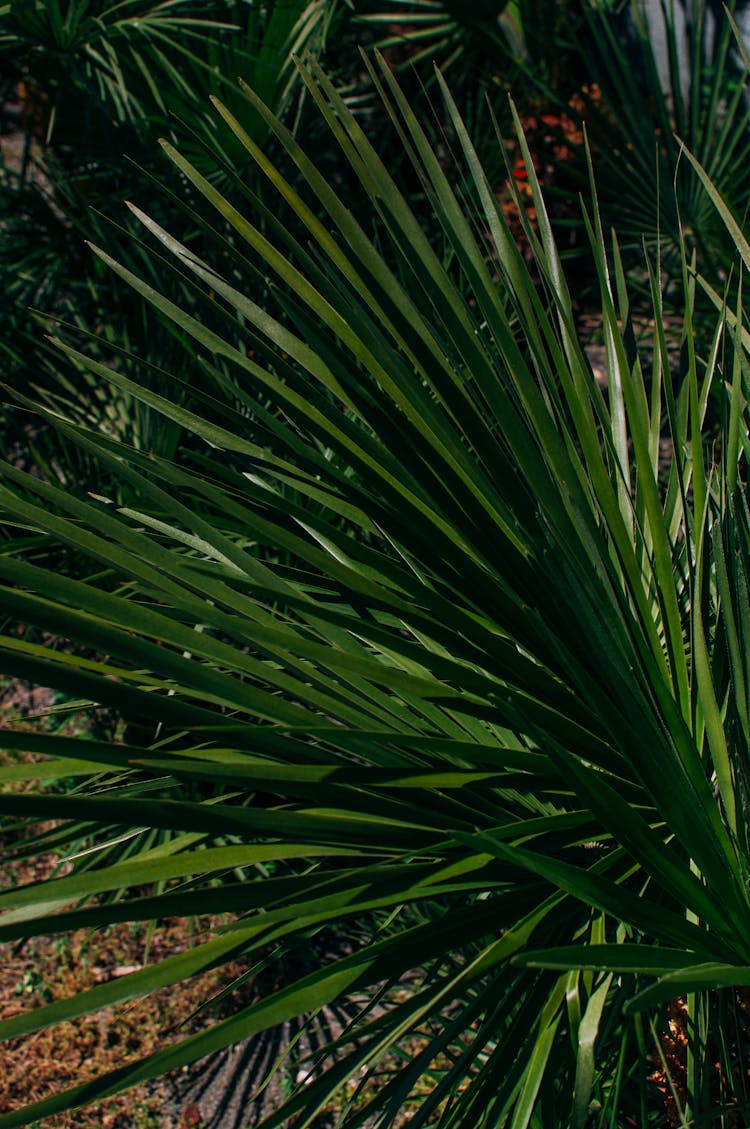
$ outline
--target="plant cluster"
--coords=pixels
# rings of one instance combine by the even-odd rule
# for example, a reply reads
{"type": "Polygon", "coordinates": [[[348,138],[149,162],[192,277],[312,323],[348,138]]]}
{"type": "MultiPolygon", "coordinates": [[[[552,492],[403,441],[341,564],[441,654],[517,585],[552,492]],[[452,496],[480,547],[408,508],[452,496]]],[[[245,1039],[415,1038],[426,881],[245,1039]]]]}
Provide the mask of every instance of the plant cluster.
{"type": "MultiPolygon", "coordinates": [[[[685,121],[715,146],[677,148],[679,32],[668,24],[669,89],[652,54],[660,163],[680,155],[696,205],[686,229],[682,197],[654,232],[624,207],[626,244],[637,227],[645,243],[639,268],[610,230],[612,170],[626,158],[645,173],[604,84],[627,70],[615,39],[595,110],[613,126],[601,197],[589,172],[579,229],[598,320],[607,386],[597,381],[578,326],[579,311],[519,113],[510,106],[524,179],[509,178],[519,245],[492,168],[441,73],[433,78],[437,133],[380,55],[363,57],[379,107],[339,89],[311,54],[296,67],[294,101],[326,126],[306,139],[278,89],[221,79],[212,110],[183,108],[190,134],[160,142],[172,174],[129,207],[128,232],[94,247],[93,277],[109,274],[111,290],[91,291],[97,316],[59,325],[48,349],[101,400],[145,413],[149,433],[106,426],[74,396],[18,397],[88,469],[84,492],[42,467],[0,462],[0,606],[8,622],[29,628],[0,635],[0,665],[15,675],[114,710],[128,721],[121,742],[14,730],[3,732],[0,807],[10,848],[37,822],[36,848],[87,858],[69,873],[0,891],[0,942],[193,915],[227,915],[214,937],[128,973],[0,1021],[0,1039],[14,1039],[122,1004],[231,963],[265,986],[210,1026],[0,1118],[7,1129],[87,1105],[305,1016],[310,1022],[299,1074],[262,1125],[306,1127],[331,1108],[340,1126],[435,1125],[442,1129],[744,1124],[750,1115],[747,1075],[750,890],[750,563],[748,341],[742,294],[750,250],[736,207],[721,191],[745,150],[743,50],[727,21],[711,38],[693,21],[694,63],[716,79],[688,97],[685,121]],[[170,348],[131,339],[130,305],[170,348]],[[335,1031],[311,1022],[345,1001],[357,1008],[335,1031]],[[133,295],[118,315],[101,310],[102,292],[133,295]]],[[[93,32],[112,18],[152,19],[156,59],[192,49],[186,3],[101,8],[82,39],[63,21],[91,86],[93,32]],[[188,28],[163,47],[164,22],[181,17],[188,28]]],[[[429,2],[411,4],[415,36],[445,7],[444,43],[455,52],[460,8],[429,2]]],[[[521,3],[494,36],[531,75],[520,47],[521,3]]],[[[604,14],[586,10],[593,36],[611,35],[604,14]]],[[[117,84],[106,66],[96,89],[116,101],[117,84]]],[[[218,4],[204,52],[222,42],[218,4]]],[[[36,5],[32,30],[58,6],[36,5]]],[[[249,7],[271,22],[275,5],[249,7]]]]}
{"type": "MultiPolygon", "coordinates": [[[[231,194],[232,180],[246,176],[249,165],[230,132],[214,122],[208,98],[219,94],[259,143],[265,139],[265,127],[236,83],[239,75],[286,120],[303,115],[302,94],[292,55],[309,49],[320,55],[345,6],[337,0],[288,0],[259,4],[238,0],[169,0],[126,0],[53,0],[14,2],[0,6],[1,124],[0,221],[3,230],[0,270],[5,298],[0,318],[0,349],[6,381],[23,391],[37,386],[45,397],[62,396],[73,409],[140,447],[172,453],[179,435],[127,397],[103,396],[80,367],[70,366],[63,373],[42,336],[54,317],[76,325],[98,339],[122,345],[164,368],[182,367],[188,384],[196,377],[186,367],[183,350],[157,318],[152,318],[117,279],[91,256],[85,241],[98,241],[139,269],[156,270],[140,253],[135,229],[125,218],[124,200],[149,198],[168,215],[171,205],[154,191],[154,178],[161,175],[158,138],[180,136],[184,148],[200,165],[206,140],[220,147],[231,170],[221,187],[231,194]],[[119,310],[123,326],[116,339],[108,312],[119,310]]],[[[185,214],[181,234],[200,253],[195,224],[185,214]]],[[[82,468],[74,465],[68,478],[79,479],[82,468]]],[[[7,428],[13,435],[18,422],[14,417],[7,428]]],[[[204,170],[216,176],[212,162],[204,170]]]]}

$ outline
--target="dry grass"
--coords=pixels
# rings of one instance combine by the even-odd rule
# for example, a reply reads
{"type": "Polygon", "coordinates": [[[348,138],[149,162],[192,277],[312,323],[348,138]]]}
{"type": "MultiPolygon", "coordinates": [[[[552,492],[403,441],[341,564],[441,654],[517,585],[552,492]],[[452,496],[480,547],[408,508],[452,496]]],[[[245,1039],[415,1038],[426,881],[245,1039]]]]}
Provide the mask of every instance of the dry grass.
{"type": "MultiPolygon", "coordinates": [[[[0,1108],[9,1111],[93,1078],[161,1048],[187,1032],[203,1026],[208,1019],[195,1017],[196,1009],[222,989],[239,969],[209,972],[175,988],[165,989],[146,1000],[134,1001],[6,1043],[0,1056],[0,1108]]],[[[150,938],[144,928],[128,924],[97,932],[79,931],[61,940],[43,936],[14,953],[6,945],[0,964],[0,1018],[7,1018],[32,1007],[70,997],[101,983],[186,948],[199,936],[202,940],[215,922],[203,919],[190,925],[181,919],[161,922],[150,938]]],[[[139,1129],[148,1126],[170,1129],[191,1122],[175,1116],[168,1083],[142,1088],[69,1115],[56,1116],[45,1123],[51,1129],[139,1129]]]]}

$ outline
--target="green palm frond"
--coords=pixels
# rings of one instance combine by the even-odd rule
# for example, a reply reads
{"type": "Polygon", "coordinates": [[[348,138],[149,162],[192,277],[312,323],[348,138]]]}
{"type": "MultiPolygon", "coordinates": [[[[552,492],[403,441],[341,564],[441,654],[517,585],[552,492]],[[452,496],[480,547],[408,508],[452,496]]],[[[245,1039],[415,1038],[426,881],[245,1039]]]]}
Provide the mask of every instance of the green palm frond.
{"type": "Polygon", "coordinates": [[[84,0],[39,0],[35,3],[10,3],[0,13],[0,51],[17,67],[26,67],[42,85],[44,98],[50,100],[47,128],[48,140],[53,136],[56,116],[63,108],[69,115],[73,107],[60,105],[77,89],[104,107],[114,123],[140,123],[155,115],[167,116],[175,101],[193,103],[204,88],[214,89],[217,82],[231,88],[219,64],[232,65],[254,83],[271,104],[280,108],[289,99],[294,78],[293,54],[314,46],[328,31],[337,4],[316,0],[306,0],[258,5],[239,0],[216,0],[208,4],[196,4],[194,0],[129,0],[118,3],[84,0]]]}
{"type": "MultiPolygon", "coordinates": [[[[23,160],[0,165],[0,223],[5,234],[0,251],[0,274],[6,299],[0,319],[0,348],[7,382],[24,391],[43,388],[46,402],[62,398],[67,407],[141,447],[172,453],[180,429],[155,421],[148,409],[122,394],[109,398],[101,387],[94,391],[84,368],[51,363],[39,329],[28,317],[29,306],[97,335],[103,327],[102,309],[119,310],[118,343],[158,368],[185,364],[182,345],[175,350],[174,333],[158,324],[111,272],[92,260],[83,242],[88,238],[123,255],[134,269],[142,268],[134,222],[125,233],[102,219],[97,210],[113,213],[113,203],[142,197],[159,167],[159,136],[180,137],[183,149],[233,199],[247,189],[248,163],[244,149],[210,111],[209,97],[219,92],[261,145],[268,139],[268,128],[235,81],[240,74],[278,114],[297,126],[304,116],[305,88],[294,69],[294,52],[321,53],[346,8],[336,0],[303,0],[266,4],[221,0],[208,5],[189,0],[131,0],[117,4],[57,0],[52,4],[10,4],[0,12],[0,51],[10,80],[20,80],[12,107],[16,142],[23,139],[23,160]]],[[[195,244],[201,237],[202,218],[185,212],[179,235],[195,244]]],[[[61,447],[54,457],[65,465],[70,451],[61,447]]],[[[159,268],[148,260],[145,271],[159,268]]],[[[185,371],[187,385],[196,383],[185,371]]]]}
{"type": "Polygon", "coordinates": [[[366,11],[358,17],[362,24],[379,30],[381,34],[379,45],[384,51],[395,47],[406,53],[408,65],[417,65],[421,62],[439,60],[443,72],[460,59],[464,66],[471,58],[493,55],[495,66],[511,46],[520,51],[524,42],[519,4],[505,0],[481,0],[471,5],[462,5],[454,0],[386,0],[373,11],[366,11]]]}
{"type": "Polygon", "coordinates": [[[747,175],[749,109],[747,68],[730,4],[723,13],[697,1],[661,8],[635,0],[619,15],[606,6],[587,5],[583,58],[588,80],[598,85],[584,89],[587,125],[596,148],[602,204],[614,218],[621,240],[639,248],[644,239],[654,248],[660,240],[664,257],[668,255],[672,271],[678,275],[680,242],[683,238],[697,248],[705,268],[716,274],[732,265],[733,247],[713,206],[687,162],[680,160],[681,144],[694,154],[718,188],[729,195],[737,215],[745,215],[750,189],[747,175]]]}
{"type": "Polygon", "coordinates": [[[206,380],[199,397],[186,404],[179,371],[143,382],[137,357],[95,357],[63,335],[56,344],[74,363],[192,436],[176,457],[135,449],[56,408],[38,411],[126,494],[85,498],[3,463],[0,508],[14,539],[0,555],[0,606],[8,620],[39,627],[72,645],[51,649],[9,634],[0,638],[1,668],[151,722],[155,736],[148,746],[3,733],[2,747],[49,759],[0,769],[0,813],[12,822],[53,821],[102,843],[122,828],[164,832],[141,841],[127,859],[0,894],[0,940],[201,912],[230,915],[213,940],[79,995],[0,1022],[4,1039],[148,993],[231,958],[247,961],[309,943],[321,930],[353,931],[353,946],[221,1021],[100,1079],[0,1117],[2,1129],[71,1109],[363,991],[380,1001],[311,1061],[315,1080],[300,1086],[264,1123],[307,1125],[358,1077],[346,1124],[390,1124],[407,1107],[414,1126],[582,1126],[596,1109],[614,1125],[622,1112],[645,1110],[644,1033],[663,999],[747,983],[750,870],[746,835],[746,578],[750,520],[744,499],[747,411],[741,295],[719,309],[708,346],[693,343],[694,278],[686,260],[683,336],[689,373],[674,394],[655,264],[651,264],[653,341],[637,348],[618,246],[606,245],[595,200],[585,219],[600,292],[609,389],[601,392],[576,333],[570,294],[522,134],[538,226],[529,229],[535,274],[519,252],[447,88],[440,84],[470,192],[460,199],[393,75],[376,65],[371,73],[453,255],[447,267],[336,89],[313,61],[302,67],[307,88],[371,205],[362,225],[291,132],[252,92],[245,91],[287,162],[275,162],[223,103],[216,112],[299,226],[266,225],[167,142],[166,154],[267,285],[273,305],[134,206],[160,270],[147,278],[101,250],[98,256],[191,345],[206,380]],[[727,402],[719,448],[703,429],[710,389],[727,402]],[[70,568],[53,570],[35,556],[39,534],[65,548],[70,568]],[[177,301],[160,275],[168,261],[201,300],[177,301]],[[45,772],[76,781],[70,792],[45,792],[45,772]]]}

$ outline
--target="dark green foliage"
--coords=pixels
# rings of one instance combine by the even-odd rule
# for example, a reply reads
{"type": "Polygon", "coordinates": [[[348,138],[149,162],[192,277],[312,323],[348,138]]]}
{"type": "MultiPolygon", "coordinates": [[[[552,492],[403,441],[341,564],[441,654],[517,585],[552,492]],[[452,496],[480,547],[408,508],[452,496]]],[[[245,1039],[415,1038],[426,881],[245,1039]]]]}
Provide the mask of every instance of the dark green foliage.
{"type": "MultiPolygon", "coordinates": [[[[178,363],[174,335],[136,304],[116,277],[93,261],[84,240],[93,240],[128,258],[134,269],[141,261],[121,203],[148,194],[161,206],[150,179],[164,170],[157,139],[180,136],[184,149],[201,168],[207,141],[230,164],[233,176],[222,174],[213,157],[208,167],[228,193],[236,192],[232,178],[246,178],[249,163],[231,131],[214,122],[208,97],[219,94],[239,114],[259,144],[267,138],[267,128],[238,87],[234,76],[240,75],[283,116],[294,122],[302,111],[302,89],[295,72],[292,52],[321,51],[344,6],[336,0],[255,4],[242,0],[160,2],[136,0],[115,4],[86,0],[39,2],[0,5],[0,60],[3,66],[9,154],[0,179],[0,220],[4,236],[0,253],[0,282],[5,296],[0,321],[0,338],[5,379],[23,391],[42,385],[46,396],[70,395],[89,420],[98,415],[105,430],[124,428],[123,435],[144,449],[174,450],[175,431],[151,423],[149,413],[129,400],[102,401],[78,368],[61,373],[58,361],[52,364],[41,334],[58,317],[96,335],[115,336],[155,366],[173,367],[178,363]],[[99,213],[125,221],[126,231],[118,233],[99,213]],[[43,311],[45,322],[34,324],[28,307],[43,311]]],[[[200,253],[201,231],[191,216],[179,232],[200,253]]]]}
{"type": "Polygon", "coordinates": [[[597,115],[589,118],[592,134],[601,129],[603,135],[596,149],[601,189],[606,188],[612,216],[616,216],[620,238],[654,246],[660,235],[664,250],[678,263],[682,230],[710,270],[726,269],[734,252],[720,221],[688,163],[679,161],[682,144],[701,161],[718,190],[728,198],[736,214],[743,215],[750,197],[750,175],[748,171],[750,109],[747,86],[747,70],[730,17],[704,4],[689,2],[683,22],[664,13],[655,17],[661,28],[649,25],[634,4],[629,8],[631,34],[610,15],[592,10],[588,22],[592,46],[584,59],[603,96],[597,115]]]}
{"type": "MultiPolygon", "coordinates": [[[[265,1124],[307,1124],[364,1069],[345,1124],[392,1124],[412,1100],[412,1125],[507,1127],[649,1123],[645,1057],[659,1010],[672,996],[686,996],[693,1051],[685,1072],[689,1111],[703,1125],[723,1101],[748,1114],[734,1071],[744,1054],[736,989],[748,985],[750,904],[746,809],[746,581],[750,520],[744,498],[748,415],[742,290],[718,308],[708,349],[693,336],[695,283],[683,258],[686,379],[674,394],[655,262],[650,264],[653,341],[638,353],[620,255],[604,238],[596,201],[585,214],[610,379],[605,399],[577,337],[571,299],[528,151],[520,134],[538,225],[527,226],[534,271],[518,250],[450,94],[441,89],[470,206],[462,207],[422,126],[387,68],[372,75],[452,256],[444,262],[337,91],[312,62],[305,84],[371,206],[362,225],[284,124],[247,91],[283,158],[273,161],[224,105],[217,114],[301,226],[270,224],[257,196],[238,207],[176,147],[166,147],[182,184],[232,230],[238,275],[220,237],[204,261],[146,210],[133,209],[145,240],[138,272],[99,249],[98,258],[160,314],[204,376],[194,402],[184,405],[181,367],[161,374],[158,392],[139,380],[140,358],[110,351],[108,364],[75,348],[67,331],[58,346],[98,383],[135,399],[192,437],[172,458],[142,452],[75,419],[41,415],[127,491],[127,505],[74,494],[4,463],[0,500],[6,523],[23,531],[0,557],[0,606],[9,619],[39,626],[77,647],[49,650],[9,635],[0,639],[0,661],[31,678],[151,721],[157,733],[150,747],[5,734],[5,748],[44,754],[78,778],[76,793],[0,792],[1,815],[63,821],[66,836],[138,832],[129,860],[1,895],[0,939],[200,911],[239,914],[214,940],[77,997],[0,1024],[4,1038],[149,992],[222,960],[284,954],[324,930],[356,928],[357,945],[204,1031],[91,1084],[0,1119],[5,1129],[99,1097],[362,990],[380,1002],[315,1058],[315,1081],[299,1087],[265,1124]],[[35,558],[38,532],[90,565],[68,575],[35,558]],[[712,1091],[702,1051],[720,1010],[724,1091],[712,1091]],[[702,430],[711,388],[722,404],[719,442],[702,430]],[[257,302],[245,270],[264,273],[278,314],[257,302]],[[173,301],[168,263],[191,298],[173,301]],[[672,443],[666,473],[659,440],[672,443]]],[[[746,263],[750,248],[697,161],[696,173],[746,263]]]]}

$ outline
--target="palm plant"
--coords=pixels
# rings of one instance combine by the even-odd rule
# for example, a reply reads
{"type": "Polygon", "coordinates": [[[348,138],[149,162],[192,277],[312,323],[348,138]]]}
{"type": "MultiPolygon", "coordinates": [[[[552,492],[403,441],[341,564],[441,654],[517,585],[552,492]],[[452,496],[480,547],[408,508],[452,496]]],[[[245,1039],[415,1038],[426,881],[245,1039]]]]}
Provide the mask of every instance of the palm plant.
{"type": "Polygon", "coordinates": [[[383,49],[398,48],[406,52],[408,62],[413,66],[425,61],[431,64],[438,58],[444,71],[457,62],[470,69],[473,63],[490,55],[496,65],[509,46],[521,50],[523,39],[520,5],[514,1],[483,0],[471,6],[462,5],[453,0],[385,0],[372,11],[366,11],[359,16],[360,21],[385,33],[380,45],[383,49]]]}
{"type": "MultiPolygon", "coordinates": [[[[443,121],[439,97],[434,97],[436,68],[450,80],[452,94],[490,179],[501,185],[505,170],[501,151],[496,142],[497,118],[504,133],[513,131],[506,92],[511,91],[523,117],[549,102],[548,88],[566,68],[575,21],[568,5],[540,5],[537,0],[478,0],[469,5],[451,0],[373,0],[357,9],[354,23],[364,36],[374,35],[376,48],[383,53],[424,122],[433,123],[428,133],[437,148],[450,144],[450,125],[443,121]],[[488,102],[492,108],[492,116],[487,113],[488,102]]],[[[404,173],[397,163],[404,156],[398,140],[386,151],[388,115],[380,115],[386,119],[378,138],[378,152],[398,168],[400,181],[404,173]]]]}
{"type": "MultiPolygon", "coordinates": [[[[136,304],[116,277],[91,261],[83,242],[92,237],[139,268],[135,226],[125,236],[92,214],[92,209],[107,210],[115,199],[142,198],[149,191],[158,136],[181,137],[184,151],[200,164],[205,140],[224,149],[235,179],[248,171],[244,151],[228,128],[221,128],[209,112],[209,96],[219,92],[260,144],[267,140],[268,130],[233,78],[239,74],[285,119],[295,123],[303,112],[304,86],[297,80],[292,53],[307,50],[320,54],[344,6],[336,0],[303,0],[260,4],[243,0],[214,0],[209,4],[188,0],[95,0],[0,4],[0,60],[6,81],[1,110],[11,101],[21,153],[0,164],[0,221],[6,234],[0,252],[0,274],[6,299],[0,319],[0,346],[7,380],[25,390],[32,383],[60,393],[60,365],[50,366],[39,328],[28,317],[29,306],[96,331],[106,306],[130,312],[126,331],[130,347],[157,365],[174,366],[173,336],[136,304]]],[[[91,393],[89,381],[71,367],[66,388],[89,418],[99,407],[102,425],[111,430],[120,406],[91,393]]],[[[172,448],[169,429],[153,427],[148,409],[129,403],[126,433],[143,446],[166,439],[165,454],[172,448]]],[[[195,224],[188,220],[179,233],[186,241],[195,238],[195,224]]],[[[221,186],[226,195],[235,191],[230,177],[221,186]]]]}
{"type": "Polygon", "coordinates": [[[576,42],[575,32],[581,16],[575,4],[546,5],[537,0],[480,0],[468,5],[455,0],[371,0],[358,14],[357,23],[380,32],[379,45],[385,51],[392,50],[400,66],[420,67],[424,63],[431,69],[437,60],[443,73],[451,69],[451,82],[469,91],[471,83],[493,75],[507,82],[523,73],[533,73],[537,81],[543,76],[548,82],[563,69],[566,54],[576,42]]]}
{"type": "Polygon", "coordinates": [[[180,105],[193,107],[203,90],[214,91],[219,84],[236,97],[236,87],[223,77],[233,66],[281,112],[299,93],[292,62],[293,52],[321,45],[338,6],[325,0],[294,0],[288,3],[250,3],[246,0],[217,0],[199,5],[193,0],[125,0],[115,4],[102,0],[37,0],[33,3],[8,2],[0,6],[0,55],[24,76],[27,98],[34,104],[40,130],[49,143],[58,129],[71,130],[89,144],[96,143],[96,112],[103,109],[108,123],[141,126],[157,113],[163,120],[180,105]],[[81,114],[89,116],[89,137],[81,129],[81,114]]]}
{"type": "Polygon", "coordinates": [[[680,159],[683,144],[694,154],[739,215],[745,214],[750,198],[750,180],[747,174],[750,116],[745,45],[732,19],[733,3],[721,11],[697,0],[667,6],[634,0],[618,13],[609,4],[584,4],[585,28],[581,64],[588,81],[582,92],[590,136],[596,152],[602,207],[616,223],[622,243],[639,250],[644,239],[652,248],[660,241],[663,264],[679,282],[681,241],[686,240],[698,249],[704,268],[716,275],[730,267],[734,249],[717,214],[689,163],[680,159]]]}
{"type": "MultiPolygon", "coordinates": [[[[284,174],[223,104],[216,111],[307,233],[259,220],[252,192],[241,209],[168,142],[163,147],[183,179],[215,209],[217,241],[231,231],[258,277],[271,276],[272,311],[134,206],[162,270],[169,260],[193,293],[182,305],[101,250],[98,257],[159,312],[196,353],[207,382],[191,409],[182,405],[180,373],[162,373],[159,393],[141,378],[146,361],[114,352],[108,364],[60,339],[62,354],[193,435],[194,447],[171,459],[133,448],[56,410],[36,410],[128,490],[128,505],[81,498],[4,462],[0,501],[8,535],[0,557],[0,606],[7,618],[51,632],[61,645],[47,648],[8,634],[0,640],[1,666],[25,677],[152,720],[152,747],[3,732],[2,747],[45,758],[0,770],[0,811],[19,834],[25,822],[55,821],[43,841],[61,851],[82,834],[102,849],[101,866],[1,893],[0,941],[198,912],[232,915],[214,938],[141,970],[0,1023],[0,1037],[11,1038],[142,995],[230,959],[285,960],[330,928],[355,938],[348,948],[204,1030],[97,1080],[0,1116],[2,1129],[75,1108],[354,994],[375,1002],[309,1062],[310,1075],[263,1124],[307,1126],[335,1099],[344,1125],[393,1124],[406,1106],[414,1126],[468,1127],[650,1124],[645,1058],[661,1005],[683,996],[690,1042],[683,1121],[705,1124],[731,1107],[747,1117],[741,1030],[717,1029],[718,1075],[708,1058],[717,1001],[741,1025],[736,987],[749,984],[747,778],[750,516],[746,502],[747,360],[741,285],[718,305],[711,345],[702,355],[691,332],[697,279],[683,260],[685,380],[673,394],[656,263],[649,265],[655,336],[647,351],[635,345],[618,245],[605,246],[596,201],[585,217],[600,290],[609,383],[605,398],[576,336],[570,295],[522,135],[538,224],[526,231],[535,257],[534,279],[516,246],[447,88],[441,87],[469,187],[460,200],[393,75],[377,66],[372,75],[453,254],[445,267],[377,154],[323,72],[312,61],[303,68],[308,90],[371,202],[379,248],[283,123],[247,92],[292,166],[284,174]],[[40,537],[68,548],[68,573],[40,564],[40,537]],[[712,385],[723,402],[721,440],[702,431],[712,385]],[[129,859],[111,864],[106,848],[130,834],[129,859]],[[76,785],[49,795],[42,784],[52,776],[76,785]]],[[[750,248],[700,166],[696,168],[749,267],[750,248]]]]}

